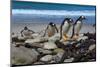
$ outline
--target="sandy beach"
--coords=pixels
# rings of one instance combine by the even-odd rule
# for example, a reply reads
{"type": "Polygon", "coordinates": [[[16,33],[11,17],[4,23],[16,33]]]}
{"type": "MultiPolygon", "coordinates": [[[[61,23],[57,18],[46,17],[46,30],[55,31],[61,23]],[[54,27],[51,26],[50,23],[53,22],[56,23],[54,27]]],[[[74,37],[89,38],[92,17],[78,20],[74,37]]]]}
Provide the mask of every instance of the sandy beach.
{"type": "MultiPolygon", "coordinates": [[[[11,32],[13,32],[19,35],[21,30],[26,26],[30,29],[36,32],[40,32],[46,29],[46,28],[48,24],[44,23],[12,23],[11,26],[11,32]]],[[[89,32],[90,33],[94,33],[95,32],[95,28],[90,24],[83,24],[82,29],[81,28],[80,33],[85,33],[89,32]]],[[[60,24],[56,24],[57,28],[60,29],[60,24]]],[[[71,26],[69,33],[70,35],[72,32],[72,28],[71,26]]]]}

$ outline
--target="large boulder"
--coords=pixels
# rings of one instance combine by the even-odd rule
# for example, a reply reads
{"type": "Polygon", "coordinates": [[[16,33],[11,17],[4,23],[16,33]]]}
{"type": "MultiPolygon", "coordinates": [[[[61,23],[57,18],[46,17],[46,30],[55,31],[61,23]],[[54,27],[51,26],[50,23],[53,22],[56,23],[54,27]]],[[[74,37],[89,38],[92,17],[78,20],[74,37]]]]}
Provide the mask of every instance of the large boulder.
{"type": "Polygon", "coordinates": [[[26,48],[22,46],[18,47],[14,47],[12,44],[11,49],[12,47],[11,52],[11,63],[15,65],[23,65],[30,64],[37,61],[37,57],[39,54],[37,51],[26,48]]]}

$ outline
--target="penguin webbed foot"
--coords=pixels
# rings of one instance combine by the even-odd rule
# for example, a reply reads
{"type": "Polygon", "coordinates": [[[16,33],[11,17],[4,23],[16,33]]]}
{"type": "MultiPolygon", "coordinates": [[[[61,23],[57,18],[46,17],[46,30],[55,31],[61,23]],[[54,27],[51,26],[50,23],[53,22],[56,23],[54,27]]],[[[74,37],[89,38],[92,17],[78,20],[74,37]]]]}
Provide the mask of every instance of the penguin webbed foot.
{"type": "Polygon", "coordinates": [[[67,34],[64,34],[62,37],[64,42],[70,39],[67,34]]]}

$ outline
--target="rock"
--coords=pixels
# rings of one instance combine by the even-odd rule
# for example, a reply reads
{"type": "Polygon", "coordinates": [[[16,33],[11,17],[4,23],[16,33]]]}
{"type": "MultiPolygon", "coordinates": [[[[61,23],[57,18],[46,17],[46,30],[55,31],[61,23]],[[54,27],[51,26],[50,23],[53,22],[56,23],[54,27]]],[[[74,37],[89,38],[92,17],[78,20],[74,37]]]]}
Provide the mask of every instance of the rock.
{"type": "Polygon", "coordinates": [[[62,43],[65,45],[74,44],[76,42],[74,41],[67,41],[62,43]]]}
{"type": "Polygon", "coordinates": [[[44,64],[46,63],[40,62],[36,62],[33,64],[44,64]]]}
{"type": "Polygon", "coordinates": [[[11,49],[12,47],[11,51],[12,57],[11,55],[11,60],[12,64],[17,65],[23,65],[30,64],[37,61],[37,56],[39,55],[38,52],[37,52],[34,50],[29,49],[22,46],[18,47],[14,47],[12,44],[11,49]]]}
{"type": "Polygon", "coordinates": [[[47,49],[53,49],[57,48],[56,44],[52,42],[46,42],[45,44],[44,42],[44,47],[42,48],[47,49]]]}
{"type": "Polygon", "coordinates": [[[66,47],[63,43],[58,40],[54,43],[58,46],[56,47],[60,48],[65,49],[66,47]]]}
{"type": "Polygon", "coordinates": [[[31,35],[33,36],[31,37],[35,38],[39,36],[39,34],[37,33],[35,33],[31,35]]]}
{"type": "Polygon", "coordinates": [[[43,48],[39,48],[36,50],[40,53],[47,54],[51,54],[52,52],[53,51],[42,49],[43,48]]]}
{"type": "Polygon", "coordinates": [[[34,49],[32,49],[33,54],[37,55],[38,57],[39,53],[34,49]]]}
{"type": "Polygon", "coordinates": [[[51,61],[53,57],[52,55],[45,55],[47,56],[43,56],[40,60],[40,61],[47,62],[51,61]]]}
{"type": "Polygon", "coordinates": [[[83,37],[85,35],[83,34],[79,34],[79,37],[83,37]]]}
{"type": "Polygon", "coordinates": [[[88,33],[90,32],[86,33],[83,35],[88,37],[88,39],[92,39],[96,40],[96,33],[88,33]]]}
{"type": "Polygon", "coordinates": [[[77,47],[81,46],[81,43],[79,43],[75,46],[77,47]]]}
{"type": "Polygon", "coordinates": [[[23,46],[24,46],[24,43],[22,42],[17,42],[17,44],[16,42],[14,46],[16,47],[23,46]]]}
{"type": "Polygon", "coordinates": [[[38,43],[47,42],[49,40],[47,38],[43,37],[38,37],[34,39],[28,39],[24,42],[27,43],[31,43],[29,44],[38,43]]]}
{"type": "Polygon", "coordinates": [[[67,45],[71,43],[72,42],[67,41],[62,43],[65,45],[67,45]]]}
{"type": "Polygon", "coordinates": [[[77,41],[89,39],[88,38],[87,36],[82,36],[84,37],[79,37],[77,40],[77,41]]]}
{"type": "Polygon", "coordinates": [[[73,62],[74,60],[74,58],[68,58],[70,59],[65,59],[64,62],[73,62]]]}
{"type": "Polygon", "coordinates": [[[25,40],[25,38],[20,36],[17,38],[20,40],[25,40]]]}
{"type": "Polygon", "coordinates": [[[53,60],[52,60],[48,63],[57,63],[53,60]]]}
{"type": "Polygon", "coordinates": [[[41,47],[42,49],[43,45],[42,43],[35,43],[29,44],[31,43],[25,43],[24,46],[28,48],[34,48],[32,47],[40,48],[41,47]]]}
{"type": "Polygon", "coordinates": [[[60,39],[60,36],[57,32],[56,34],[48,39],[49,41],[54,42],[60,39]]]}
{"type": "Polygon", "coordinates": [[[25,42],[25,39],[23,37],[17,36],[13,36],[12,38],[12,42],[25,42]]]}
{"type": "Polygon", "coordinates": [[[60,48],[56,48],[56,50],[55,48],[53,52],[56,53],[64,52],[64,50],[60,48]]]}
{"type": "Polygon", "coordinates": [[[53,60],[57,63],[60,62],[63,56],[64,52],[61,52],[57,53],[57,54],[53,56],[53,60]]]}
{"type": "Polygon", "coordinates": [[[96,45],[94,44],[92,45],[90,45],[88,50],[90,51],[96,48],[96,45]]]}

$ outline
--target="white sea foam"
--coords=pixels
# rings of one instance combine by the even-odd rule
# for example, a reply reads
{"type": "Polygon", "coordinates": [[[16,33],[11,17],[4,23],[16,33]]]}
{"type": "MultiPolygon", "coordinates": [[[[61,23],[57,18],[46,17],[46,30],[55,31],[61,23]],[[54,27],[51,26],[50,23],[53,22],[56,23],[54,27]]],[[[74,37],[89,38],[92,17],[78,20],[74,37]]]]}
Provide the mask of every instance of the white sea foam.
{"type": "Polygon", "coordinates": [[[13,9],[12,12],[13,15],[18,14],[29,14],[42,15],[57,15],[66,16],[64,15],[77,16],[81,15],[90,16],[95,16],[95,10],[85,10],[81,11],[83,10],[79,11],[74,11],[60,10],[41,10],[27,9],[13,9]]]}

